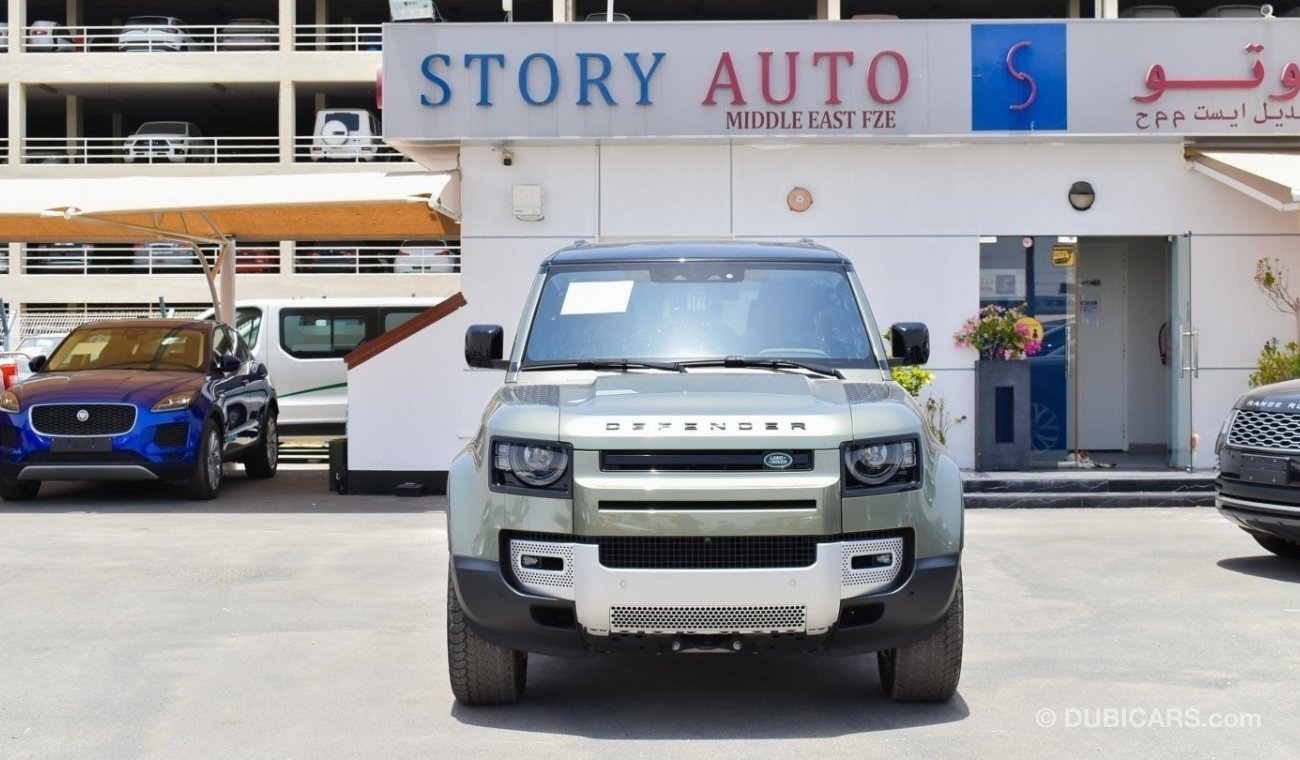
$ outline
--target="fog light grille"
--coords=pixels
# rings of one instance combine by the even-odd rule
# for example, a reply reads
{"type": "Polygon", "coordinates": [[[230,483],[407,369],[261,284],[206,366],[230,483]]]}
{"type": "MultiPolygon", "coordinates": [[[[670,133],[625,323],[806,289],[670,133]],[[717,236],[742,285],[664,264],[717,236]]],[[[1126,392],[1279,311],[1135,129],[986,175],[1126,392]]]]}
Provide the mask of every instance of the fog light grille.
{"type": "Polygon", "coordinates": [[[574,575],[574,555],[573,544],[516,540],[511,540],[509,544],[511,569],[520,586],[525,590],[543,595],[569,599],[573,599],[574,575]],[[525,557],[550,558],[558,558],[562,564],[561,570],[551,570],[525,565],[525,557]]]}
{"type": "Polygon", "coordinates": [[[904,541],[901,537],[865,541],[845,542],[842,546],[842,587],[852,594],[860,594],[892,583],[898,576],[903,565],[904,541]],[[889,555],[891,559],[890,563],[856,569],[852,568],[854,557],[874,556],[889,555]]]}
{"type": "Polygon", "coordinates": [[[802,606],[733,606],[680,607],[616,606],[610,608],[610,631],[625,633],[693,633],[697,634],[722,633],[793,632],[806,630],[806,608],[802,606]]]}

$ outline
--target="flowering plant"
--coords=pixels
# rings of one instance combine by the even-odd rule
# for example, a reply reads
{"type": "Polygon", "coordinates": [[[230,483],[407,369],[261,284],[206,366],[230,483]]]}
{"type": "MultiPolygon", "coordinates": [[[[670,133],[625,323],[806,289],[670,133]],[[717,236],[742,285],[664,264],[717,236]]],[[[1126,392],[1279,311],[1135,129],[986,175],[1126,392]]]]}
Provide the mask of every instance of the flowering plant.
{"type": "Polygon", "coordinates": [[[970,347],[978,350],[982,359],[1001,360],[1016,360],[1038,353],[1042,347],[1041,340],[1034,337],[1032,328],[1027,324],[1018,322],[1026,316],[1021,307],[1006,308],[994,305],[985,307],[975,316],[968,319],[953,337],[958,348],[970,347]]]}

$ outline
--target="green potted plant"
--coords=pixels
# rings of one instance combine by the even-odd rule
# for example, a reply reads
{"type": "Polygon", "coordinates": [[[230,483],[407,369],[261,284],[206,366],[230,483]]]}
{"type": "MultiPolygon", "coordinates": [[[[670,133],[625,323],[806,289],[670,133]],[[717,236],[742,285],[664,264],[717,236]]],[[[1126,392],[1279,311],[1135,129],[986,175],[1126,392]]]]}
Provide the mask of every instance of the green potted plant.
{"type": "Polygon", "coordinates": [[[1018,470],[1028,468],[1031,445],[1030,366],[1024,359],[1041,351],[1041,328],[1036,321],[1028,318],[1023,307],[985,306],[953,335],[958,348],[972,348],[979,352],[976,370],[976,468],[982,470],[1018,470]]]}

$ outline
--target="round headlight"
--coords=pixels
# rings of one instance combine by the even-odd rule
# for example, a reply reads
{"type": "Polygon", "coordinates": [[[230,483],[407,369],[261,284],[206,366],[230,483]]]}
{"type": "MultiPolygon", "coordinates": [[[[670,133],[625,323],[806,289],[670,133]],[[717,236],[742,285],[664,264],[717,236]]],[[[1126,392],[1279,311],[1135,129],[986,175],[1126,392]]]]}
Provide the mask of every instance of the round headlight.
{"type": "Polygon", "coordinates": [[[887,481],[897,473],[902,463],[902,447],[897,444],[888,444],[882,443],[850,448],[844,454],[846,466],[854,478],[865,484],[878,485],[887,481]]]}
{"type": "Polygon", "coordinates": [[[563,476],[568,462],[567,452],[561,449],[531,444],[510,444],[509,461],[511,472],[528,486],[543,487],[553,484],[563,476]]]}

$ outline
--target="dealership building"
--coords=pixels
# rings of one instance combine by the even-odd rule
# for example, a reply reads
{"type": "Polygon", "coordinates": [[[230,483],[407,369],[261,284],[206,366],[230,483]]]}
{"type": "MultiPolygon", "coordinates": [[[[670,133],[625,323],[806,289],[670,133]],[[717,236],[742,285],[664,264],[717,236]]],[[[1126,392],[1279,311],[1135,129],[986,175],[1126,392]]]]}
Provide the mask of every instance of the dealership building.
{"type": "MultiPolygon", "coordinates": [[[[1272,309],[1253,281],[1257,259],[1273,257],[1292,270],[1300,261],[1300,18],[1117,18],[1127,6],[1068,4],[998,8],[999,18],[910,18],[906,2],[891,8],[902,20],[848,18],[871,10],[839,2],[777,4],[754,19],[721,2],[711,17],[620,3],[632,23],[567,23],[588,10],[563,1],[515,10],[514,23],[391,24],[383,27],[382,52],[303,50],[284,14],[304,10],[282,1],[279,51],[220,54],[274,59],[275,66],[229,63],[277,80],[252,87],[274,105],[278,158],[263,165],[149,166],[153,176],[231,172],[272,176],[328,170],[294,156],[313,108],[361,102],[317,97],[320,70],[367,95],[382,55],[383,135],[404,160],[385,170],[427,171],[441,191],[416,199],[461,253],[459,274],[360,272],[349,278],[301,270],[293,241],[276,241],[280,270],[237,277],[240,298],[253,294],[463,294],[465,305],[351,369],[349,376],[350,471],[439,474],[477,429],[482,408],[502,374],[463,365],[463,336],[469,324],[500,323],[508,346],[541,260],[570,242],[683,239],[812,240],[846,254],[860,277],[880,325],[917,320],[930,326],[934,382],[924,390],[962,420],[948,430],[949,444],[964,467],[974,467],[979,428],[976,351],[955,346],[952,335],[984,305],[1023,306],[1043,329],[1044,352],[1030,359],[1033,467],[1054,467],[1081,450],[1096,461],[1155,468],[1212,468],[1214,437],[1268,337],[1293,338],[1295,319],[1272,309]]],[[[125,176],[141,170],[117,164],[34,166],[13,143],[25,126],[14,105],[59,94],[71,130],[74,94],[53,93],[75,74],[47,82],[30,53],[9,54],[9,100],[9,177],[125,176]]],[[[16,271],[0,276],[0,297],[27,303],[99,303],[108,273],[67,282],[16,271]]],[[[138,300],[202,301],[202,284],[172,274],[142,277],[138,300]]],[[[196,65],[166,86],[219,94],[196,65]]],[[[358,240],[396,244],[376,220],[358,240]]],[[[346,170],[374,174],[374,162],[346,170]]]]}

